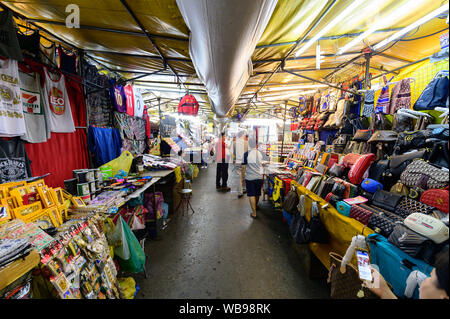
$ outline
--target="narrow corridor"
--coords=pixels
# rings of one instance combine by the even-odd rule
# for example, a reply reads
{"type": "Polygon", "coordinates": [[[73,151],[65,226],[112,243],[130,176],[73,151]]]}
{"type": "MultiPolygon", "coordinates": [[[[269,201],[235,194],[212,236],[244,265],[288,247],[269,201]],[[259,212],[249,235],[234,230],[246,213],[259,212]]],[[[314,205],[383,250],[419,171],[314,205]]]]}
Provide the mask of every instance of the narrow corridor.
{"type": "Polygon", "coordinates": [[[291,245],[287,224],[283,222],[281,214],[274,211],[269,201],[260,202],[259,219],[253,220],[249,215],[251,211],[247,197],[237,198],[237,177],[230,166],[228,186],[233,190],[228,193],[217,192],[215,188],[215,175],[216,165],[212,164],[206,169],[201,169],[198,178],[192,182],[193,193],[192,204],[196,214],[187,216],[175,215],[165,230],[160,231],[157,240],[147,240],[146,245],[148,279],[141,274],[134,276],[140,288],[136,298],[307,298],[329,298],[329,288],[324,280],[313,280],[309,279],[298,256],[291,245]]]}

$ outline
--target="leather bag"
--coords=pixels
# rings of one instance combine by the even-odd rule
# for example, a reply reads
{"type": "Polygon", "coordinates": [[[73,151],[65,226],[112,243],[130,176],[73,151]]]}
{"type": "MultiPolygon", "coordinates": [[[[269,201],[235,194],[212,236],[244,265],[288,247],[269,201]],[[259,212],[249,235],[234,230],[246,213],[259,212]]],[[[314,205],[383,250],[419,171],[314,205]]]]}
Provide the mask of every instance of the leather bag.
{"type": "Polygon", "coordinates": [[[423,91],[415,103],[413,107],[414,110],[431,110],[437,107],[445,107],[448,96],[449,81],[448,77],[439,77],[432,80],[423,91]]]}
{"type": "Polygon", "coordinates": [[[373,213],[372,211],[365,208],[360,204],[358,205],[352,205],[350,210],[349,217],[354,219],[357,220],[364,225],[367,225],[370,217],[373,213]]]}
{"type": "Polygon", "coordinates": [[[310,241],[316,243],[328,243],[329,241],[329,234],[327,230],[321,220],[318,206],[317,202],[313,201],[311,207],[311,217],[309,225],[310,229],[310,241]]]}
{"type": "Polygon", "coordinates": [[[299,199],[297,194],[296,191],[290,190],[287,195],[283,203],[283,207],[285,211],[291,214],[293,214],[297,208],[298,202],[299,204],[299,199]]]}
{"type": "Polygon", "coordinates": [[[352,243],[347,250],[344,257],[334,252],[329,252],[330,261],[329,281],[331,285],[331,299],[358,299],[362,298],[367,299],[378,299],[380,298],[367,288],[362,286],[362,282],[359,276],[357,268],[350,264],[348,262],[354,254],[355,247],[354,243],[356,235],[352,240],[352,243]]]}
{"type": "Polygon", "coordinates": [[[355,134],[352,140],[355,141],[368,141],[372,135],[373,133],[373,131],[371,130],[365,129],[367,130],[359,129],[358,129],[355,134]]]}
{"type": "Polygon", "coordinates": [[[384,209],[388,211],[393,212],[397,209],[396,208],[404,196],[388,192],[383,190],[378,190],[380,191],[376,191],[372,199],[372,204],[376,206],[384,209]]]}
{"type": "Polygon", "coordinates": [[[373,212],[369,219],[367,226],[376,232],[387,238],[392,232],[397,223],[403,223],[403,219],[399,216],[378,207],[371,206],[367,209],[371,209],[373,212]]]}
{"type": "Polygon", "coordinates": [[[392,186],[390,190],[391,193],[396,194],[402,195],[404,196],[408,196],[409,192],[409,188],[400,182],[398,182],[392,186]]]}
{"type": "Polygon", "coordinates": [[[402,173],[400,177],[402,183],[409,187],[419,187],[425,190],[429,189],[438,188],[443,188],[449,185],[449,170],[441,168],[432,164],[425,162],[424,160],[418,159],[410,163],[402,173]]]}
{"type": "Polygon", "coordinates": [[[407,218],[410,214],[415,213],[420,213],[428,215],[432,214],[432,213],[435,209],[435,208],[431,206],[408,197],[403,197],[402,199],[397,206],[395,213],[403,218],[407,218]]]}
{"type": "Polygon", "coordinates": [[[450,195],[448,189],[430,189],[421,194],[420,201],[420,203],[428,205],[436,208],[439,210],[448,214],[449,212],[449,199],[450,195]]]}

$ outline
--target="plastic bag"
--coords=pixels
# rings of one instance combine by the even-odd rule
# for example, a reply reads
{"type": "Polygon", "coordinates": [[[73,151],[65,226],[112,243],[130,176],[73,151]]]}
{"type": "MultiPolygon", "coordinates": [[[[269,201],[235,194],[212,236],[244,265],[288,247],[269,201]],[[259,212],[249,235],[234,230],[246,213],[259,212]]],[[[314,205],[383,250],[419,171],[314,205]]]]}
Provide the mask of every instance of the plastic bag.
{"type": "Polygon", "coordinates": [[[111,169],[111,176],[114,177],[117,175],[121,175],[123,178],[123,175],[128,175],[129,170],[130,170],[133,159],[133,155],[128,151],[124,151],[120,156],[109,162],[101,166],[100,167],[101,170],[110,167],[111,169]]]}
{"type": "MultiPolygon", "coordinates": [[[[125,222],[122,217],[119,217],[118,224],[121,223],[123,232],[125,234],[126,240],[130,254],[129,258],[125,259],[119,256],[117,258],[120,267],[123,271],[136,273],[144,271],[145,261],[145,254],[143,249],[136,237],[133,233],[130,228],[125,222]]],[[[118,255],[116,251],[114,252],[118,255]]]]}
{"type": "Polygon", "coordinates": [[[136,290],[136,285],[135,280],[131,277],[128,277],[124,278],[118,278],[118,281],[121,288],[123,292],[126,299],[134,299],[135,294],[136,290]]]}
{"type": "Polygon", "coordinates": [[[128,243],[126,234],[123,225],[127,225],[119,215],[117,223],[111,235],[107,237],[109,242],[114,248],[114,254],[125,260],[129,259],[131,255],[128,243]]]}

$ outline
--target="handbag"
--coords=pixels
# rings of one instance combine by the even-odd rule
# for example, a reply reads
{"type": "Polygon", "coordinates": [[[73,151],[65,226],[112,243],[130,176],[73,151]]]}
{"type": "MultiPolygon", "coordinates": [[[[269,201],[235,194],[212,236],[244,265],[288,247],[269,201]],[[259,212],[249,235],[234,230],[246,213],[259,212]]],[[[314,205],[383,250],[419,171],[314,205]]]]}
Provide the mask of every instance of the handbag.
{"type": "Polygon", "coordinates": [[[363,282],[359,277],[358,270],[351,264],[349,262],[353,256],[357,241],[360,242],[364,242],[364,237],[356,236],[352,238],[352,242],[343,257],[334,252],[329,252],[330,261],[329,281],[331,285],[331,298],[336,299],[358,299],[362,298],[369,299],[379,299],[379,297],[366,287],[363,287],[363,282]]]}
{"type": "Polygon", "coordinates": [[[329,241],[329,235],[327,230],[323,224],[320,218],[319,210],[317,202],[313,201],[312,203],[311,210],[311,217],[309,225],[310,229],[310,241],[316,243],[328,243],[329,241]]]}
{"type": "Polygon", "coordinates": [[[435,209],[435,208],[431,206],[408,197],[403,197],[402,199],[397,206],[395,213],[403,218],[407,218],[410,214],[415,213],[420,213],[428,215],[432,214],[435,209]]]}
{"type": "Polygon", "coordinates": [[[336,164],[336,163],[328,170],[328,174],[332,176],[338,177],[342,177],[345,169],[345,167],[339,164],[336,164]]]}
{"type": "Polygon", "coordinates": [[[450,159],[448,145],[448,141],[436,141],[433,145],[431,152],[427,153],[424,159],[429,162],[436,165],[448,168],[450,167],[450,159]]]}
{"type": "Polygon", "coordinates": [[[388,241],[406,253],[410,256],[416,259],[424,260],[427,264],[433,264],[434,256],[439,249],[439,245],[435,243],[431,240],[421,235],[402,224],[396,225],[388,239],[388,241]]]}
{"type": "Polygon", "coordinates": [[[372,135],[373,131],[371,130],[365,129],[367,130],[359,129],[358,129],[353,137],[352,141],[368,141],[372,135]]]}
{"type": "Polygon", "coordinates": [[[369,219],[367,226],[376,232],[387,238],[392,232],[397,223],[402,223],[404,219],[399,216],[378,207],[369,206],[368,209],[371,209],[373,212],[369,219]]]}
{"type": "MultiPolygon", "coordinates": [[[[386,281],[392,285],[392,290],[395,295],[400,297],[404,296],[407,285],[407,280],[411,273],[413,271],[417,270],[429,276],[433,268],[433,267],[418,259],[415,259],[388,241],[388,239],[378,234],[374,233],[367,236],[367,240],[370,250],[371,263],[378,265],[380,273],[386,281]]],[[[414,300],[419,298],[419,290],[417,286],[414,290],[413,296],[414,300]]]]}
{"type": "Polygon", "coordinates": [[[290,225],[290,232],[297,244],[306,244],[310,242],[310,230],[309,225],[305,217],[305,195],[301,195],[299,200],[298,209],[294,214],[293,218],[290,225]]]}
{"type": "Polygon", "coordinates": [[[409,188],[400,182],[398,182],[392,186],[390,190],[391,193],[397,194],[405,196],[408,196],[409,192],[409,188]]]}
{"type": "Polygon", "coordinates": [[[376,191],[372,199],[372,203],[376,206],[384,209],[388,211],[393,212],[397,209],[396,208],[404,196],[388,192],[383,190],[378,190],[380,191],[376,191]]]}
{"type": "Polygon", "coordinates": [[[385,173],[387,170],[389,166],[389,160],[385,159],[381,160],[379,160],[374,162],[371,166],[369,170],[369,178],[370,178],[379,182],[385,185],[385,173]]]}
{"type": "Polygon", "coordinates": [[[375,113],[372,118],[372,122],[370,124],[369,129],[376,131],[379,130],[391,130],[392,126],[392,124],[386,117],[386,115],[379,113],[375,113]]]}
{"type": "Polygon", "coordinates": [[[351,183],[357,184],[359,185],[362,181],[363,180],[363,176],[370,166],[375,159],[375,154],[369,153],[370,154],[361,155],[359,158],[351,168],[348,174],[349,179],[351,183]]]}
{"type": "Polygon", "coordinates": [[[449,81],[448,77],[438,77],[433,79],[422,92],[418,99],[414,104],[413,109],[418,111],[421,110],[431,110],[437,107],[446,107],[446,101],[448,97],[448,93],[449,81]]]}
{"type": "Polygon", "coordinates": [[[293,190],[290,190],[287,195],[283,203],[283,209],[287,212],[291,214],[293,214],[297,207],[299,200],[297,193],[293,190]]]}
{"type": "Polygon", "coordinates": [[[420,200],[421,203],[437,208],[439,210],[448,214],[449,212],[449,199],[450,195],[448,189],[429,189],[422,193],[420,200]]]}
{"type": "Polygon", "coordinates": [[[362,181],[361,186],[362,189],[370,193],[374,193],[378,191],[383,189],[383,184],[382,184],[379,182],[369,178],[367,178],[362,181]]]}
{"type": "Polygon", "coordinates": [[[415,151],[400,155],[391,155],[389,162],[389,166],[384,175],[390,178],[388,179],[394,180],[398,180],[401,174],[412,161],[417,158],[421,158],[425,155],[425,151],[424,150],[420,151],[415,151]]]}
{"type": "Polygon", "coordinates": [[[364,225],[367,225],[370,217],[373,213],[372,211],[367,209],[360,204],[356,205],[352,205],[350,210],[349,217],[354,219],[357,220],[364,225]]]}
{"type": "Polygon", "coordinates": [[[441,168],[432,164],[428,163],[420,159],[418,159],[411,162],[401,174],[400,179],[402,183],[409,187],[414,187],[418,186],[425,190],[435,188],[443,188],[447,186],[449,182],[449,170],[441,168]]]}
{"type": "Polygon", "coordinates": [[[400,112],[393,114],[392,130],[393,130],[399,133],[402,132],[409,131],[413,130],[414,126],[414,123],[412,118],[408,116],[401,112],[400,112]]]}
{"type": "Polygon", "coordinates": [[[349,204],[344,201],[338,201],[336,204],[336,208],[339,213],[343,215],[348,217],[350,216],[350,212],[352,205],[349,204]]]}

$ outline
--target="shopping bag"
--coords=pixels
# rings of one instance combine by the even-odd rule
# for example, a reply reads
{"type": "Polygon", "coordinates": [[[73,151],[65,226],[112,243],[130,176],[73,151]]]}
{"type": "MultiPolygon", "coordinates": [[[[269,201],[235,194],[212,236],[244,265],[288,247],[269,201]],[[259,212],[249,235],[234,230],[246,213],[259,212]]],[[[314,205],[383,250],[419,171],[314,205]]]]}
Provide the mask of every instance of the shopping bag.
{"type": "Polygon", "coordinates": [[[103,164],[105,165],[100,166],[100,169],[107,167],[111,167],[111,176],[114,177],[117,175],[121,175],[117,177],[124,177],[128,175],[129,170],[130,170],[133,159],[133,155],[128,151],[124,151],[120,156],[107,163],[103,164]]]}
{"type": "Polygon", "coordinates": [[[111,244],[114,248],[114,254],[125,260],[130,258],[130,252],[126,234],[125,233],[124,226],[125,222],[122,223],[123,219],[119,215],[116,226],[115,226],[113,231],[111,235],[107,237],[108,239],[109,244],[111,244]]]}
{"type": "Polygon", "coordinates": [[[122,217],[119,217],[118,224],[122,224],[122,230],[125,235],[127,246],[128,244],[129,256],[128,260],[123,258],[118,255],[117,260],[121,269],[126,272],[138,273],[144,271],[145,261],[145,254],[143,249],[136,237],[133,233],[130,228],[125,222],[122,217]]]}

